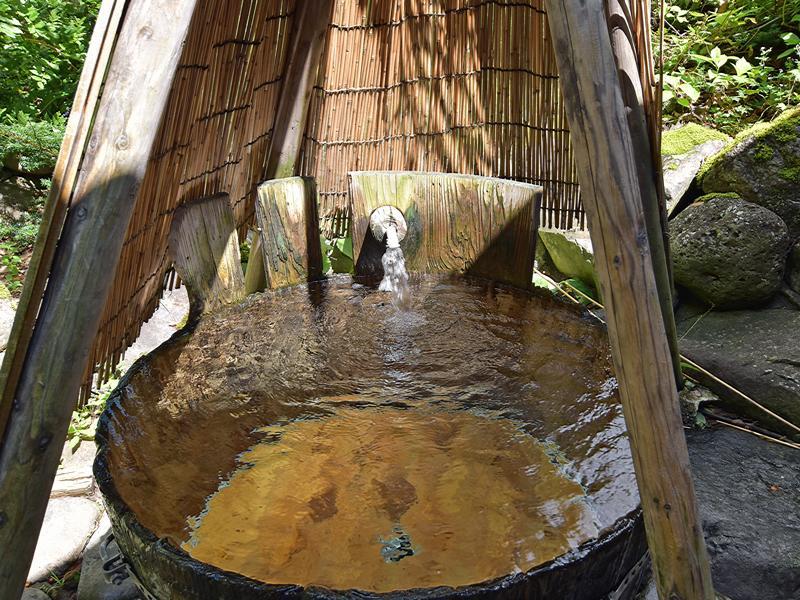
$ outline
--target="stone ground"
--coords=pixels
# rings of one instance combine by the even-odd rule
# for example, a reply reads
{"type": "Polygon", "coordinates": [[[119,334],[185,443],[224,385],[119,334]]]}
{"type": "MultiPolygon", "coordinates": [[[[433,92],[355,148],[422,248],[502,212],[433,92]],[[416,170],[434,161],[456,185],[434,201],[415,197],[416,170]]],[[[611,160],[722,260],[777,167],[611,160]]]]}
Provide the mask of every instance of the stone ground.
{"type": "MultiPolygon", "coordinates": [[[[693,474],[703,527],[711,562],[715,590],[733,600],[795,600],[800,598],[800,451],[762,440],[750,434],[720,426],[702,431],[689,431],[687,437],[693,474]]],[[[652,581],[641,596],[641,600],[658,600],[652,581]]]]}
{"type": "MultiPolygon", "coordinates": [[[[133,600],[139,595],[129,582],[121,586],[112,586],[104,582],[99,546],[101,540],[111,528],[102,506],[102,502],[91,472],[96,447],[92,441],[83,441],[74,453],[66,446],[52,492],[45,519],[28,579],[32,586],[25,591],[24,600],[43,600],[49,597],[42,590],[49,591],[51,596],[60,600],[133,600]],[[68,580],[63,587],[58,584],[60,579],[68,580]],[[79,568],[80,578],[74,577],[79,568]]],[[[124,373],[137,358],[154,349],[174,333],[188,311],[188,299],[184,288],[166,293],[158,309],[144,326],[137,342],[128,350],[120,368],[124,373]]]]}

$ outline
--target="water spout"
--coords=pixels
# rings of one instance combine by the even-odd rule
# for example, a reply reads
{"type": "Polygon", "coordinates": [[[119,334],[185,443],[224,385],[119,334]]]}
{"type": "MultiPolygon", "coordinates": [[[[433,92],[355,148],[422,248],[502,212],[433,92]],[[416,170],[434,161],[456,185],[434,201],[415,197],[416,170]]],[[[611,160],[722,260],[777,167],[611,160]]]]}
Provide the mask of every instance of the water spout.
{"type": "Polygon", "coordinates": [[[370,220],[370,228],[374,236],[380,241],[386,240],[386,247],[382,259],[384,275],[379,287],[380,291],[390,292],[392,296],[392,301],[395,306],[401,309],[408,307],[410,302],[410,292],[408,284],[408,274],[405,267],[405,260],[400,243],[405,236],[407,229],[405,220],[401,212],[393,207],[385,206],[374,210],[370,220]]]}

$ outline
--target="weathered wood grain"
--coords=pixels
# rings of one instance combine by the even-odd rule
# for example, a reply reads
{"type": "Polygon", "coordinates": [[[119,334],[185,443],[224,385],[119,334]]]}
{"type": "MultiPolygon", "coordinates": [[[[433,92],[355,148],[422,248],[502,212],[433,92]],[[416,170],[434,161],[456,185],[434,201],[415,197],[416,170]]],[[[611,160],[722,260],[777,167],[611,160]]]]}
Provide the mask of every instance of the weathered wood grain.
{"type": "MultiPolygon", "coordinates": [[[[0,595],[3,600],[19,598],[26,579],[85,367],[122,249],[123,242],[172,81],[196,0],[133,0],[127,3],[124,19],[105,81],[105,92],[100,99],[74,195],[51,266],[42,262],[38,268],[49,271],[49,280],[14,394],[14,406],[0,450],[0,595]]],[[[80,153],[83,149],[78,138],[72,151],[80,153]]]]}
{"type": "Polygon", "coordinates": [[[97,106],[99,91],[109,62],[114,41],[119,29],[125,3],[120,0],[104,0],[101,6],[73,103],[61,148],[52,179],[52,184],[34,249],[29,265],[0,372],[0,441],[3,436],[12,408],[14,395],[40,306],[58,240],[60,236],[75,183],[79,166],[91,128],[91,121],[97,106]]]}
{"type": "Polygon", "coordinates": [[[222,193],[211,197],[195,200],[180,207],[175,213],[170,234],[170,252],[176,271],[186,285],[190,299],[190,315],[194,316],[211,311],[221,306],[237,303],[246,296],[235,218],[227,194],[222,193]]]}
{"type": "Polygon", "coordinates": [[[673,370],[678,388],[682,387],[683,379],[673,304],[673,281],[669,257],[666,206],[660,199],[658,190],[661,186],[661,162],[660,153],[653,153],[652,149],[656,141],[651,139],[645,107],[645,89],[640,79],[640,59],[635,41],[635,23],[630,0],[608,0],[605,4],[612,50],[615,59],[623,101],[627,110],[627,117],[635,153],[640,193],[650,246],[650,254],[659,294],[659,301],[672,356],[673,370]]]}
{"type": "Polygon", "coordinates": [[[316,187],[312,178],[293,177],[267,181],[259,186],[256,204],[256,211],[263,262],[265,269],[267,288],[274,289],[295,285],[306,281],[319,279],[322,275],[322,261],[317,212],[316,187]]]}
{"type": "Polygon", "coordinates": [[[542,187],[508,180],[459,174],[404,172],[350,172],[352,228],[356,273],[362,275],[372,274],[374,257],[368,257],[371,251],[362,252],[373,244],[372,235],[369,231],[369,218],[376,208],[386,205],[396,206],[403,213],[408,225],[408,234],[401,244],[408,270],[429,273],[469,273],[526,288],[531,283],[542,187]]]}
{"type": "Polygon", "coordinates": [[[593,245],[602,294],[606,304],[612,352],[630,438],[652,562],[661,600],[712,600],[714,596],[706,550],[699,518],[672,370],[672,361],[659,302],[636,164],[641,157],[636,154],[617,75],[603,3],[574,0],[547,0],[548,15],[559,68],[560,78],[593,245]]]}
{"type": "MultiPolygon", "coordinates": [[[[312,90],[317,77],[325,41],[325,35],[330,19],[333,0],[299,0],[295,9],[295,25],[293,29],[293,40],[275,119],[275,123],[265,170],[265,180],[288,178],[295,175],[307,120],[312,90]]],[[[253,246],[246,276],[246,289],[248,293],[262,290],[267,286],[272,287],[267,278],[267,273],[263,258],[269,250],[262,248],[263,240],[259,237],[253,246]]]]}

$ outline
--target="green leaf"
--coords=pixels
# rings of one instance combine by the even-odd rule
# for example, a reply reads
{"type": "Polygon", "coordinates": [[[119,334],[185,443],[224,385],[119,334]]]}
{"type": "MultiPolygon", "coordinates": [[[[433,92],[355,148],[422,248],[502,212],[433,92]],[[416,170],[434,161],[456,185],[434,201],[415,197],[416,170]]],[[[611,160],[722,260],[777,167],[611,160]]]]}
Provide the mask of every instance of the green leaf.
{"type": "Polygon", "coordinates": [[[734,63],[734,67],[737,74],[741,76],[750,71],[753,67],[745,58],[741,57],[734,63]]]}
{"type": "Polygon", "coordinates": [[[800,44],[800,37],[792,32],[787,32],[780,36],[781,40],[788,45],[795,46],[800,44]]]}
{"type": "Polygon", "coordinates": [[[691,103],[695,103],[700,97],[700,92],[696,89],[688,82],[684,82],[679,85],[679,90],[689,99],[691,103]]]}

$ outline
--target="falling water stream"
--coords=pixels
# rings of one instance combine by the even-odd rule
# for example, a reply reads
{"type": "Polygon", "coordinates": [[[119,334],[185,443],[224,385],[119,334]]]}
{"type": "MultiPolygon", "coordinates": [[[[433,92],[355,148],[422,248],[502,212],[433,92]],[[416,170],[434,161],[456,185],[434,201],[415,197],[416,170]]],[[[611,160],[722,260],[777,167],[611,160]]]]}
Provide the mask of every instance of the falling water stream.
{"type": "Polygon", "coordinates": [[[392,302],[397,308],[407,309],[410,303],[410,291],[408,283],[408,274],[406,270],[404,257],[400,242],[396,225],[390,225],[386,231],[386,249],[382,258],[382,263],[384,271],[384,276],[379,287],[380,291],[392,293],[392,302]]]}

